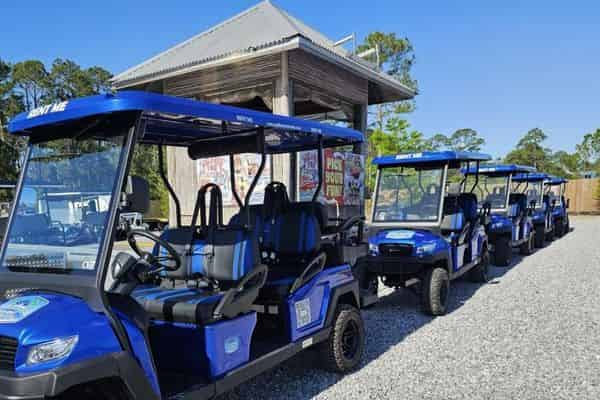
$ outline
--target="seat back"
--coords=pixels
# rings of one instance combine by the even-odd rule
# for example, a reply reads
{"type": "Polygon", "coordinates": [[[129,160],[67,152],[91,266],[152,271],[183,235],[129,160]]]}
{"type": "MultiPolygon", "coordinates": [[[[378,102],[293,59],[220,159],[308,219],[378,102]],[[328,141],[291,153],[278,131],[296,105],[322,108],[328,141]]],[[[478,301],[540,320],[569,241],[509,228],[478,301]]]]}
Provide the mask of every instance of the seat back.
{"type": "Polygon", "coordinates": [[[466,222],[465,216],[460,204],[459,199],[459,195],[453,194],[449,194],[444,198],[443,207],[443,217],[441,227],[442,232],[446,231],[449,232],[453,232],[462,231],[466,222]]]}
{"type": "Polygon", "coordinates": [[[527,195],[522,193],[511,193],[509,197],[509,206],[516,206],[517,208],[515,212],[511,213],[511,216],[515,218],[521,216],[525,214],[528,207],[527,204],[527,195]]]}
{"type": "Polygon", "coordinates": [[[473,193],[460,193],[458,196],[458,202],[461,209],[462,210],[466,220],[472,223],[476,223],[478,216],[478,201],[476,195],[473,193]]]}

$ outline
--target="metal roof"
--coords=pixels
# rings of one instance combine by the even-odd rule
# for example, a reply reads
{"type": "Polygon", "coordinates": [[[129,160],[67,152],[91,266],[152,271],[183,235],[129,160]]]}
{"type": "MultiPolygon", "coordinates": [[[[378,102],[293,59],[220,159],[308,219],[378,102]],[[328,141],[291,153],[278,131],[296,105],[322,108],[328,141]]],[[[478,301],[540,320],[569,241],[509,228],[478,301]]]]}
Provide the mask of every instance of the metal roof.
{"type": "Polygon", "coordinates": [[[550,175],[540,172],[536,172],[538,173],[520,174],[513,177],[513,181],[520,182],[527,182],[544,181],[550,178],[550,175]]]}
{"type": "Polygon", "coordinates": [[[471,175],[477,173],[477,172],[482,175],[505,175],[521,173],[531,173],[536,171],[535,167],[512,164],[499,164],[491,165],[481,165],[478,170],[476,167],[471,167],[467,170],[466,168],[460,171],[464,174],[471,175]]]}
{"type": "Polygon", "coordinates": [[[115,76],[112,81],[117,88],[129,87],[205,68],[218,61],[227,61],[234,62],[238,59],[265,55],[274,50],[278,52],[301,48],[346,68],[374,82],[399,92],[400,97],[408,99],[416,96],[416,91],[404,85],[389,75],[376,70],[372,64],[353,55],[316,30],[266,0],[247,10],[115,76]]]}
{"type": "Polygon", "coordinates": [[[271,153],[296,151],[313,148],[318,144],[318,137],[322,137],[324,146],[329,147],[363,142],[363,134],[351,129],[306,120],[222,105],[140,91],[123,91],[116,94],[96,95],[45,106],[17,115],[9,124],[9,133],[31,136],[44,135],[44,129],[39,134],[37,129],[56,124],[62,124],[80,120],[84,118],[128,111],[142,111],[145,119],[145,134],[142,142],[151,143],[159,143],[180,146],[189,146],[203,139],[220,139],[237,135],[254,135],[260,127],[264,129],[266,152],[271,153]],[[227,123],[227,131],[223,131],[223,123],[227,123]]]}
{"type": "Polygon", "coordinates": [[[424,152],[405,154],[401,154],[393,156],[384,156],[376,158],[371,162],[375,165],[382,166],[396,166],[426,164],[444,164],[448,162],[486,161],[491,159],[491,156],[486,154],[473,152],[457,151],[443,151],[439,152],[424,152]]]}

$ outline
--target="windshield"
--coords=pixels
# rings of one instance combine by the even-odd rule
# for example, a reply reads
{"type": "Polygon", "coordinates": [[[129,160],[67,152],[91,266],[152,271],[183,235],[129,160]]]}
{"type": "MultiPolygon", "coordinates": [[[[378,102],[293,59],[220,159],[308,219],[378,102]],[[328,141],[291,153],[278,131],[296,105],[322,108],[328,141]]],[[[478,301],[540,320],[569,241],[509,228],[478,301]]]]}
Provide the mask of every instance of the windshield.
{"type": "Polygon", "coordinates": [[[391,167],[381,169],[377,189],[373,220],[375,222],[434,222],[438,220],[442,191],[443,167],[435,169],[419,170],[412,168],[391,167]]]}
{"type": "Polygon", "coordinates": [[[99,250],[107,223],[109,207],[116,187],[118,171],[122,160],[125,137],[123,133],[102,138],[59,139],[48,142],[31,145],[24,173],[22,186],[11,226],[6,236],[7,246],[0,269],[6,268],[12,271],[64,273],[94,273],[99,250]]]}
{"type": "Polygon", "coordinates": [[[534,200],[537,208],[541,208],[543,205],[543,181],[534,181],[532,182],[525,182],[513,183],[513,191],[519,193],[523,193],[527,195],[527,203],[530,204],[534,200]]]}
{"type": "MultiPolygon", "coordinates": [[[[479,175],[478,183],[475,187],[474,192],[479,200],[478,204],[480,208],[484,203],[489,203],[494,210],[501,210],[506,208],[508,198],[507,193],[509,177],[507,176],[497,176],[479,175]]],[[[476,177],[473,175],[468,175],[465,184],[466,191],[470,191],[476,181],[476,177]]]]}

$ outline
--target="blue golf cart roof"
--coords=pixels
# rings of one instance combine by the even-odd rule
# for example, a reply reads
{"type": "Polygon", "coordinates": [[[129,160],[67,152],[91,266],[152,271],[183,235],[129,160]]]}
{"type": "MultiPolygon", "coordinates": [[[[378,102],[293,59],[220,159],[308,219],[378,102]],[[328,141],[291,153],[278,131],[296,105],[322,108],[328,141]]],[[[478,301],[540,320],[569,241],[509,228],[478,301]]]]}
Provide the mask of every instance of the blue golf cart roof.
{"type": "Polygon", "coordinates": [[[393,156],[384,156],[376,158],[372,161],[373,164],[379,166],[417,166],[422,165],[426,166],[435,165],[442,165],[448,163],[457,164],[455,163],[478,161],[486,161],[491,159],[491,156],[486,154],[473,152],[455,151],[441,151],[439,152],[421,152],[417,153],[401,154],[393,156]]]}
{"type": "Polygon", "coordinates": [[[550,177],[548,174],[539,172],[535,172],[537,173],[520,174],[513,177],[513,181],[520,182],[535,182],[548,180],[550,177]]]}
{"type": "Polygon", "coordinates": [[[568,183],[568,180],[562,177],[553,176],[549,176],[548,181],[545,182],[546,185],[554,186],[557,185],[562,185],[560,184],[568,183]]]}
{"type": "MultiPolygon", "coordinates": [[[[48,105],[17,115],[9,124],[9,132],[19,135],[25,135],[37,140],[43,140],[50,126],[59,126],[122,112],[141,112],[145,128],[143,142],[187,147],[201,140],[234,137],[248,133],[255,134],[260,130],[264,131],[266,153],[282,153],[314,148],[318,145],[319,138],[322,138],[324,147],[331,147],[359,143],[363,141],[363,134],[351,129],[290,117],[282,116],[224,105],[214,104],[188,99],[140,91],[122,91],[115,94],[108,94],[85,97],[48,105]]],[[[235,140],[226,145],[235,147],[235,140]]]]}
{"type": "Polygon", "coordinates": [[[513,174],[528,173],[532,173],[536,171],[535,167],[512,164],[488,164],[486,165],[481,165],[478,170],[476,166],[469,167],[468,171],[465,167],[460,171],[466,175],[472,175],[478,172],[482,175],[499,176],[513,174]]]}

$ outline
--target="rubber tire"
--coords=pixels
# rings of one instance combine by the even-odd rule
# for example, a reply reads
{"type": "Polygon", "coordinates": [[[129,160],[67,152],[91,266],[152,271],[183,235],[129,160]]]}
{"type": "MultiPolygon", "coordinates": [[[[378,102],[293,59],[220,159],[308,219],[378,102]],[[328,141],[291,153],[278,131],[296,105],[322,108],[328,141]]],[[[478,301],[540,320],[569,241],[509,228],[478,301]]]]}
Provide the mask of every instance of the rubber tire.
{"type": "Polygon", "coordinates": [[[488,282],[489,278],[490,255],[488,249],[485,247],[482,253],[480,263],[476,266],[468,273],[468,277],[471,282],[484,283],[488,282]]]}
{"type": "Polygon", "coordinates": [[[558,220],[560,221],[555,221],[554,230],[555,228],[555,237],[559,238],[563,236],[565,233],[565,228],[564,223],[562,219],[558,220]]]}
{"type": "Polygon", "coordinates": [[[450,289],[450,283],[448,271],[444,268],[440,267],[434,267],[427,270],[422,281],[421,300],[423,311],[427,314],[434,316],[444,315],[447,311],[447,306],[450,289]],[[446,289],[445,299],[442,299],[442,289],[445,285],[446,289]]]}
{"type": "Polygon", "coordinates": [[[318,353],[321,360],[323,369],[336,373],[346,373],[357,368],[361,361],[365,343],[365,333],[364,324],[360,312],[356,307],[346,304],[341,304],[337,306],[335,316],[332,324],[333,328],[328,339],[318,345],[318,353]],[[349,322],[352,321],[357,324],[358,330],[358,347],[353,358],[349,359],[343,354],[342,343],[343,334],[349,322]]]}
{"type": "Polygon", "coordinates": [[[536,248],[541,248],[545,247],[545,239],[544,226],[540,225],[535,228],[534,239],[534,244],[536,248]]]}
{"type": "Polygon", "coordinates": [[[498,266],[504,267],[508,267],[510,265],[512,258],[512,249],[509,237],[502,236],[498,237],[494,246],[494,264],[498,266]]]}
{"type": "Polygon", "coordinates": [[[530,255],[533,253],[534,249],[534,236],[533,231],[530,235],[528,240],[520,246],[520,254],[525,255],[530,255]]]}
{"type": "Polygon", "coordinates": [[[564,230],[565,234],[564,232],[565,235],[569,233],[570,233],[570,222],[568,218],[567,219],[564,230]]]}
{"type": "Polygon", "coordinates": [[[555,237],[555,227],[546,235],[545,239],[547,242],[551,242],[554,241],[555,237]]]}

